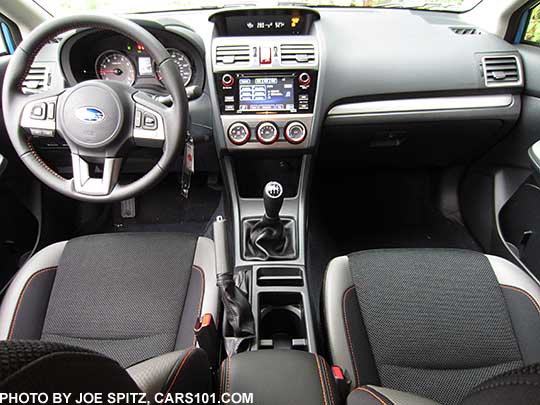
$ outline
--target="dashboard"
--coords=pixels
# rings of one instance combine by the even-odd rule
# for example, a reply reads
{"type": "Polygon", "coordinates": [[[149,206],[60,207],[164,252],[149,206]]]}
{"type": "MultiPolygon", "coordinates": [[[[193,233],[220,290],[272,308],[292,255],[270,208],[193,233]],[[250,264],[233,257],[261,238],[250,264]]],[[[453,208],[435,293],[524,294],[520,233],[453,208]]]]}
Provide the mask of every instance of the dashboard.
{"type": "MultiPolygon", "coordinates": [[[[218,152],[218,156],[229,153],[308,153],[317,148],[338,163],[348,157],[378,164],[445,164],[463,156],[477,154],[500,140],[520,115],[525,75],[520,55],[514,45],[477,27],[474,35],[462,35],[459,27],[470,27],[459,14],[404,10],[348,8],[309,8],[292,6],[274,8],[234,7],[217,10],[202,9],[133,15],[132,19],[153,33],[171,53],[189,89],[198,89],[190,99],[191,131],[209,153],[218,152]],[[501,62],[512,71],[502,82],[494,79],[501,62]],[[414,155],[434,158],[427,163],[409,157],[414,155]],[[465,149],[458,146],[463,139],[474,146],[465,149]],[[443,137],[449,147],[437,147],[443,137]]],[[[155,65],[142,46],[113,32],[92,29],[70,33],[60,40],[46,45],[35,64],[61,70],[52,79],[64,78],[69,86],[90,79],[118,80],[156,96],[167,96],[155,65]]]]}

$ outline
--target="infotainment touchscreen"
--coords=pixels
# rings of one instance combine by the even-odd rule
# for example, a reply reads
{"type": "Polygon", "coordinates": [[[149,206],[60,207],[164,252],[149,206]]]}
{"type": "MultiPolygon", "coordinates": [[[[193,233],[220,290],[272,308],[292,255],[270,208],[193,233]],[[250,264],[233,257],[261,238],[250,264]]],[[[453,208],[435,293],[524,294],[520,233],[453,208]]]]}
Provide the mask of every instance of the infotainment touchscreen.
{"type": "Polygon", "coordinates": [[[239,111],[295,111],[294,92],[294,81],[293,77],[241,77],[239,80],[239,111]]]}

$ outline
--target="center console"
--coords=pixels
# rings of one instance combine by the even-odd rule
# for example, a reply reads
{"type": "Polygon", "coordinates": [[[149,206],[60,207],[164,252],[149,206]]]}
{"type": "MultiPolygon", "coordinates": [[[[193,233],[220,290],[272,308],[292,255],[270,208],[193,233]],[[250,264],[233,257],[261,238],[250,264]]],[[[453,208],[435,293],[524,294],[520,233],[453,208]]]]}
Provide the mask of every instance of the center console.
{"type": "MultiPolygon", "coordinates": [[[[306,240],[305,205],[312,150],[317,136],[317,101],[320,76],[320,50],[315,28],[319,15],[315,10],[299,7],[266,8],[238,8],[220,11],[209,17],[215,27],[207,62],[213,99],[214,123],[214,137],[219,154],[229,199],[226,204],[234,251],[233,264],[237,285],[247,297],[253,314],[254,334],[248,345],[242,344],[237,351],[258,351],[270,352],[274,349],[285,349],[290,352],[317,353],[305,258],[306,240]]],[[[231,340],[239,334],[229,330],[231,340]]]]}

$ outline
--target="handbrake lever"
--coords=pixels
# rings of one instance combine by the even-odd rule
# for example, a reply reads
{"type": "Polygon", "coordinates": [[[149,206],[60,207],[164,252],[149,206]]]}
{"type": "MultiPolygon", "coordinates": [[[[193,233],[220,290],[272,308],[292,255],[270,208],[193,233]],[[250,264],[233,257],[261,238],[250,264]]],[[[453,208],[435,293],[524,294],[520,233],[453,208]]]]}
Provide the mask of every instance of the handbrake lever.
{"type": "Polygon", "coordinates": [[[220,290],[220,294],[224,309],[224,320],[223,331],[225,346],[228,355],[230,356],[236,353],[242,343],[255,337],[255,324],[252,310],[248,299],[241,289],[236,286],[234,279],[234,273],[230,265],[228,250],[227,225],[227,220],[221,217],[217,217],[213,225],[216,258],[217,280],[217,285],[220,290]]]}

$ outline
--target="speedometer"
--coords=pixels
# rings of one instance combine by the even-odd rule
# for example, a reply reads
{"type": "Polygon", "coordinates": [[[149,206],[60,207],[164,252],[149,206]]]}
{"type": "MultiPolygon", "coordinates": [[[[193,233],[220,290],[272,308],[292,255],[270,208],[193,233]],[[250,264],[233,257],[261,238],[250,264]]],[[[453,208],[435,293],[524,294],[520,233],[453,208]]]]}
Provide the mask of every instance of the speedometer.
{"type": "Polygon", "coordinates": [[[192,64],[190,60],[185,53],[176,49],[172,48],[168,48],[167,50],[171,56],[172,60],[175,62],[179,69],[185,86],[189,84],[192,78],[193,72],[192,64]]]}
{"type": "Polygon", "coordinates": [[[118,81],[130,86],[135,82],[136,71],[133,62],[128,57],[121,53],[116,51],[106,51],[99,56],[96,61],[96,73],[99,78],[103,80],[111,80],[118,81]]]}

